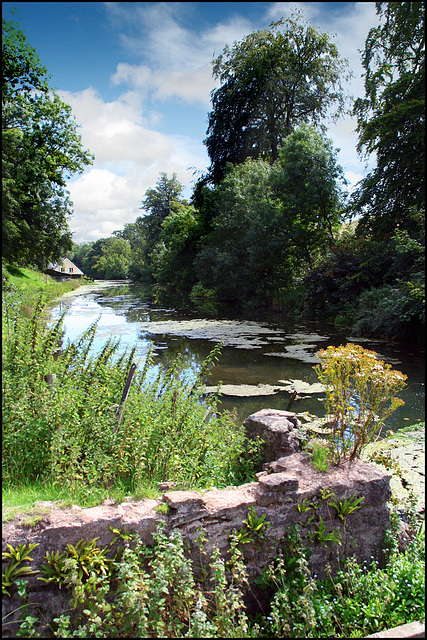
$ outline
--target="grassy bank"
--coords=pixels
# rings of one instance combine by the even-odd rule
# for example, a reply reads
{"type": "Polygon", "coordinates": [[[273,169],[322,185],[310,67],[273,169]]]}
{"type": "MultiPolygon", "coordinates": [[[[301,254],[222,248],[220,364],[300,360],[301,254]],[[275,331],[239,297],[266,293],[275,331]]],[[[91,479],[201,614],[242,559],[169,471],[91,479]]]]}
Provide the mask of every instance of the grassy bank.
{"type": "Polygon", "coordinates": [[[224,486],[244,481],[253,472],[255,462],[244,460],[245,441],[243,425],[236,425],[230,414],[216,415],[216,398],[202,401],[202,390],[205,376],[217,357],[216,351],[204,363],[196,380],[187,380],[179,359],[166,368],[155,368],[149,355],[142,370],[135,371],[123,415],[119,420],[118,408],[134,356],[134,350],[122,351],[118,340],[110,338],[99,353],[92,355],[91,348],[97,328],[93,324],[75,344],[62,345],[63,317],[52,327],[47,326],[44,311],[46,302],[78,285],[75,281],[58,283],[30,270],[7,267],[2,294],[3,341],[2,402],[3,414],[2,437],[3,485],[3,506],[7,509],[25,507],[35,500],[60,500],[85,506],[98,504],[107,497],[121,499],[126,495],[145,497],[155,491],[159,482],[172,481],[183,487],[224,486]]]}
{"type": "Polygon", "coordinates": [[[84,278],[74,279],[70,280],[58,281],[48,275],[36,270],[24,267],[17,267],[7,264],[2,266],[2,287],[14,287],[19,292],[21,300],[21,313],[26,317],[30,317],[34,311],[40,296],[46,303],[64,294],[76,289],[86,282],[84,278]]]}

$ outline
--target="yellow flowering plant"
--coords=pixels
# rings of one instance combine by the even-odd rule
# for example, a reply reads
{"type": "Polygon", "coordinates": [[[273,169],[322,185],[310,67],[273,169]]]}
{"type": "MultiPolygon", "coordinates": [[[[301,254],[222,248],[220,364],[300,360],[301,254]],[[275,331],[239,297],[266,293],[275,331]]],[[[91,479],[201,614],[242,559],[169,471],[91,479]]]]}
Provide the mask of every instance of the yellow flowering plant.
{"type": "Polygon", "coordinates": [[[333,451],[333,460],[338,463],[359,458],[362,450],[368,443],[379,437],[385,420],[399,407],[405,403],[394,395],[405,386],[407,376],[399,371],[392,369],[390,365],[378,359],[377,354],[358,345],[349,343],[345,346],[330,346],[316,353],[321,363],[314,367],[320,381],[326,388],[325,407],[329,418],[330,441],[333,451]]]}

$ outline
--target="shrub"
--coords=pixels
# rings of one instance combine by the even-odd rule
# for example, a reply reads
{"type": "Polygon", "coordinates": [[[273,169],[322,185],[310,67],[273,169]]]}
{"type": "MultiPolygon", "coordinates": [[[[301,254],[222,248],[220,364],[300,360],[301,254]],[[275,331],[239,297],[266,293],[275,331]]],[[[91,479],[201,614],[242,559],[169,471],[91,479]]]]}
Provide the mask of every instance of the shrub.
{"type": "Polygon", "coordinates": [[[321,364],[314,367],[320,381],[326,388],[325,406],[330,422],[330,441],[333,445],[336,462],[358,458],[363,448],[381,432],[385,419],[405,403],[393,395],[404,387],[407,376],[396,370],[392,370],[391,366],[378,359],[376,353],[350,343],[345,346],[335,347],[331,346],[317,353],[321,364]]]}
{"type": "Polygon", "coordinates": [[[359,334],[377,337],[384,337],[388,339],[422,338],[424,334],[425,314],[425,297],[424,282],[420,279],[413,280],[395,285],[387,285],[380,288],[365,291],[360,297],[359,303],[355,317],[354,331],[359,334]]]}
{"type": "Polygon", "coordinates": [[[215,349],[195,377],[183,374],[180,358],[168,367],[154,367],[149,356],[142,370],[135,373],[120,425],[117,420],[117,410],[134,354],[134,350],[119,353],[119,340],[108,340],[99,354],[91,355],[91,348],[96,330],[96,322],[74,343],[69,343],[58,357],[58,350],[62,335],[62,317],[52,328],[47,328],[43,315],[43,303],[39,303],[30,321],[23,320],[13,292],[4,297],[3,375],[2,379],[3,401],[2,446],[4,480],[8,485],[55,477],[55,481],[75,494],[84,493],[86,501],[101,496],[115,483],[124,484],[130,492],[142,491],[168,479],[187,487],[231,484],[239,471],[239,461],[245,450],[244,426],[237,425],[230,414],[216,415],[216,397],[203,400],[203,380],[218,356],[219,348],[215,349]],[[57,377],[53,386],[46,382],[45,374],[53,374],[57,377]]]}

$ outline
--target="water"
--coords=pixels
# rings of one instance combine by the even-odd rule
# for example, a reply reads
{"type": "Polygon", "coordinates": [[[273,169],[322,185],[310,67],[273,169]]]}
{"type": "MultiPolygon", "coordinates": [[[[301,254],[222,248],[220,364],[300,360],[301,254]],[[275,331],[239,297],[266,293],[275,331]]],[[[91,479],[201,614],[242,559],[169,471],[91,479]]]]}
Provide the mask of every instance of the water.
{"type": "MultiPolygon", "coordinates": [[[[296,320],[279,316],[252,314],[242,319],[229,310],[217,312],[160,308],[144,300],[138,287],[118,282],[100,282],[95,286],[82,288],[63,296],[51,312],[52,320],[65,310],[65,340],[75,340],[99,317],[98,329],[93,348],[98,351],[109,337],[120,338],[122,348],[137,346],[135,360],[142,367],[150,347],[154,346],[155,362],[168,364],[179,354],[183,355],[185,365],[189,372],[197,371],[218,341],[223,343],[221,355],[207,383],[210,387],[221,383],[224,393],[220,406],[221,410],[236,410],[238,420],[242,421],[249,415],[263,408],[286,409],[292,394],[291,384],[301,385],[301,381],[313,385],[319,381],[313,367],[316,363],[315,353],[321,348],[354,342],[378,353],[379,357],[408,376],[407,387],[398,394],[406,403],[387,420],[387,428],[394,430],[425,420],[424,353],[415,346],[358,338],[345,331],[339,331],[332,325],[296,320]]],[[[313,386],[308,392],[301,389],[292,407],[293,411],[324,416],[323,393],[313,393],[313,386]]]]}

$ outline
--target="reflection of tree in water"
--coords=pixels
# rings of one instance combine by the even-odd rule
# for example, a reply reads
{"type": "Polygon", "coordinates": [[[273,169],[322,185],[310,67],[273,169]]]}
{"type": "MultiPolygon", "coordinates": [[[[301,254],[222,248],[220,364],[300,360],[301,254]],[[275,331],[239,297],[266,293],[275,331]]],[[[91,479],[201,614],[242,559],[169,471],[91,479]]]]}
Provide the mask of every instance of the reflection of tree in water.
{"type": "Polygon", "coordinates": [[[207,357],[213,348],[213,343],[204,344],[200,344],[201,341],[192,340],[190,345],[188,339],[180,336],[172,337],[164,335],[165,336],[156,336],[155,347],[156,356],[155,361],[167,367],[174,363],[179,356],[182,362],[183,368],[190,368],[198,372],[202,363],[207,357]]]}

